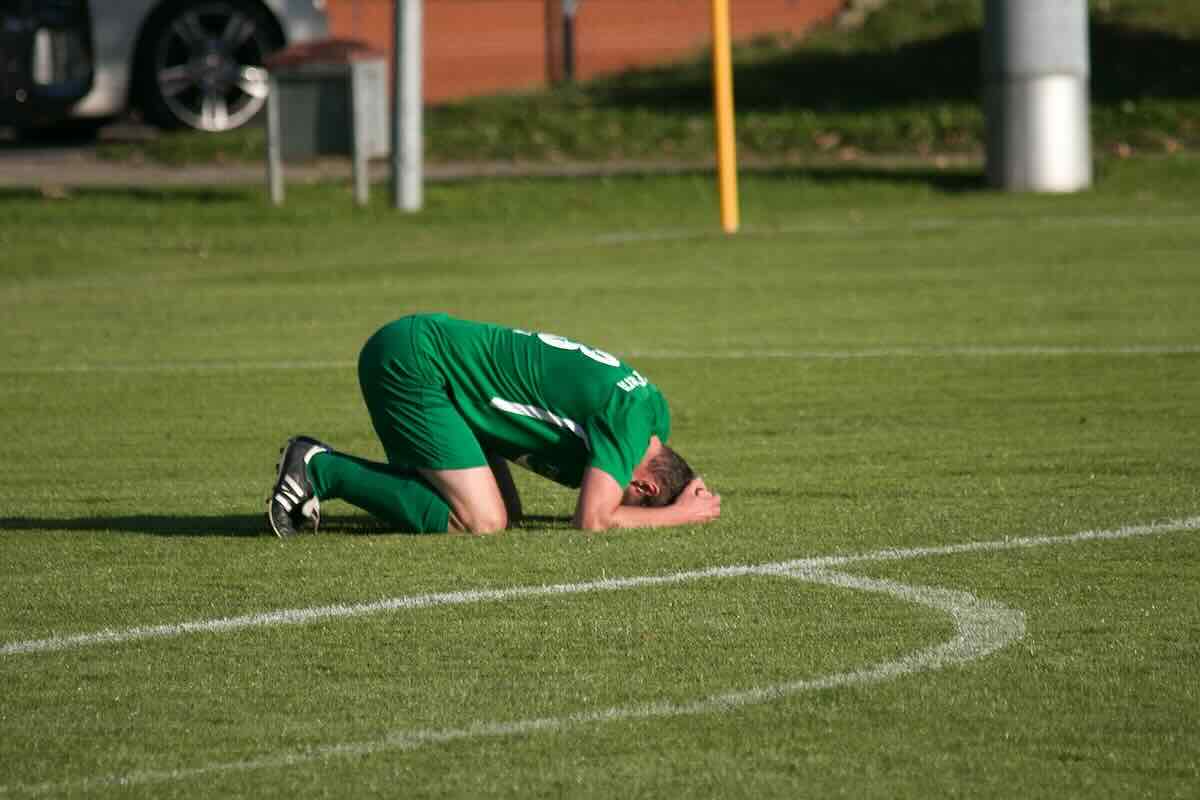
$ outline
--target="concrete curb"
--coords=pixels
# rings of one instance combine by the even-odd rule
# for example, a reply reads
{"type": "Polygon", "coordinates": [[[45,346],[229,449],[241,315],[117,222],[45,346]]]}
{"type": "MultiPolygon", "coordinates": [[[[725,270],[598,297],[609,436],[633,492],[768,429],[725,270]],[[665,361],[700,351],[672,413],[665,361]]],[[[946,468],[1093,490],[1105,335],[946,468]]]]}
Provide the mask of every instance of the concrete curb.
{"type": "MultiPolygon", "coordinates": [[[[266,164],[244,163],[209,164],[174,167],[156,164],[105,161],[78,150],[44,149],[6,153],[0,160],[0,187],[42,189],[75,188],[117,188],[266,186],[266,164]]],[[[588,178],[627,175],[664,175],[714,171],[713,161],[679,162],[658,161],[570,162],[471,162],[426,165],[426,180],[433,183],[493,178],[588,178]]],[[[744,173],[812,169],[871,169],[876,170],[923,169],[931,170],[977,168],[983,163],[978,155],[921,157],[860,155],[852,159],[828,159],[742,160],[738,167],[744,173]]],[[[305,165],[286,165],[285,178],[289,186],[348,180],[352,177],[349,160],[333,159],[305,165]]],[[[386,183],[391,176],[386,160],[371,164],[371,182],[386,183]]]]}

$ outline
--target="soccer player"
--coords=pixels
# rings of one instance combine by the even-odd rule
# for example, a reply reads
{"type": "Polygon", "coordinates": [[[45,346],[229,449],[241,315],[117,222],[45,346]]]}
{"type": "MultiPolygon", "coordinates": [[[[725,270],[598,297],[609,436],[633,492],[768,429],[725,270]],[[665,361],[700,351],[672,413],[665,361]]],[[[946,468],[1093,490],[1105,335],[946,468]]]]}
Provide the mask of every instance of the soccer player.
{"type": "Polygon", "coordinates": [[[321,501],[342,499],[406,532],[495,533],[521,517],[521,503],[507,464],[513,462],[561,484],[581,489],[572,523],[583,530],[689,524],[712,521],[720,515],[720,499],[666,443],[671,432],[668,404],[655,385],[612,355],[558,336],[432,314],[408,316],[384,326],[369,338],[358,357],[358,376],[366,406],[387,457],[386,465],[343,453],[309,437],[290,438],[282,453],[278,479],[268,499],[268,521],[276,535],[286,538],[307,525],[317,526],[321,501]]]}

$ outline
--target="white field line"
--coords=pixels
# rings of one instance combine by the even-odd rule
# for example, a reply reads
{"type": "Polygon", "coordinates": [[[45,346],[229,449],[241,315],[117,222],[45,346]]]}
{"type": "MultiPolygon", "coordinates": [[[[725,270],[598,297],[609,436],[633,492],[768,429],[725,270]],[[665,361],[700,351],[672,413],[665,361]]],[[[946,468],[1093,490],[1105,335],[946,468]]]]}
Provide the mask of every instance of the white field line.
{"type": "MultiPolygon", "coordinates": [[[[1144,345],[1080,346],[1070,345],[1011,345],[909,346],[830,350],[785,349],[741,349],[720,351],[646,350],[624,353],[623,358],[630,359],[719,360],[749,360],[842,361],[863,359],[1010,358],[1033,357],[1200,355],[1200,344],[1148,344],[1144,345]]],[[[197,360],[199,361],[103,362],[26,366],[0,366],[0,375],[124,373],[179,373],[293,371],[353,369],[356,362],[349,360],[307,360],[241,361],[197,360]]]]}
{"type": "MultiPolygon", "coordinates": [[[[743,706],[768,702],[803,692],[874,684],[916,672],[942,668],[979,659],[1024,636],[1024,613],[961,591],[908,585],[833,571],[832,566],[928,556],[987,552],[1155,535],[1200,529],[1200,516],[1173,521],[1057,536],[1027,537],[918,548],[886,549],[863,554],[809,558],[752,566],[729,566],[663,575],[550,586],[418,596],[379,603],[336,608],[364,613],[391,608],[417,608],[444,603],[459,603],[648,586],[710,578],[774,575],[854,590],[880,593],[947,613],[955,623],[955,635],[950,640],[892,660],[851,671],[744,690],[729,691],[681,704],[662,701],[638,705],[583,711],[562,716],[509,721],[478,722],[462,728],[397,731],[375,740],[321,745],[297,751],[281,751],[242,761],[220,762],[170,769],[147,769],[122,774],[44,783],[0,785],[0,794],[51,795],[89,791],[108,786],[127,786],[179,781],[206,776],[294,766],[339,757],[362,757],[378,753],[412,750],[428,745],[467,739],[525,735],[613,721],[651,719],[730,711],[743,706]]],[[[237,619],[285,622],[304,621],[292,616],[259,615],[237,619]]],[[[309,609],[276,614],[324,614],[327,610],[309,609]]],[[[76,644],[95,643],[112,639],[90,641],[74,637],[76,644]]],[[[159,632],[171,627],[136,629],[159,632]]]]}
{"type": "Polygon", "coordinates": [[[440,606],[485,602],[499,602],[524,598],[618,590],[675,584],[698,580],[789,573],[797,570],[824,569],[857,563],[1008,550],[1097,540],[1126,538],[1200,529],[1199,516],[1175,521],[1125,527],[1108,531],[1088,531],[1062,536],[1006,539],[917,548],[879,550],[865,554],[817,557],[755,565],[722,566],[658,575],[607,579],[576,583],[439,593],[396,597],[367,603],[288,609],[231,617],[215,618],[152,626],[143,626],[4,643],[0,648],[0,658],[149,639],[230,632],[253,628],[315,623],[329,620],[440,606]]]}
{"type": "Polygon", "coordinates": [[[731,711],[744,706],[765,703],[803,692],[872,684],[920,671],[938,669],[979,659],[1024,636],[1024,614],[997,603],[980,600],[969,593],[933,587],[910,586],[886,580],[876,580],[818,568],[804,567],[777,573],[781,576],[848,589],[884,594],[945,613],[955,621],[955,636],[948,641],[895,659],[856,670],[762,687],[721,693],[681,704],[662,701],[637,705],[577,712],[559,717],[545,717],[503,722],[479,722],[463,728],[397,731],[375,740],[322,745],[299,751],[280,752],[242,761],[211,763],[193,767],[145,770],[73,781],[0,786],[0,794],[17,793],[35,795],[94,790],[106,786],[127,786],[178,781],[210,775],[286,767],[338,757],[362,757],[384,752],[407,751],[425,746],[466,739],[504,737],[570,729],[577,726],[625,720],[642,720],[731,711]]]}

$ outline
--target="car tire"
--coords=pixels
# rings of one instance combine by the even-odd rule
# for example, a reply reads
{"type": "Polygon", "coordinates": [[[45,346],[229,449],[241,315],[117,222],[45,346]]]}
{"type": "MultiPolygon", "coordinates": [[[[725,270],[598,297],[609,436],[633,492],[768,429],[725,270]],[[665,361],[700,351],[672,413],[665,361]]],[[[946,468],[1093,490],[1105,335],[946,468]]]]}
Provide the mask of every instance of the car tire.
{"type": "Polygon", "coordinates": [[[140,39],[135,64],[139,104],[146,120],[164,129],[186,128],[212,132],[232,131],[253,119],[265,104],[268,81],[262,61],[283,44],[283,35],[275,19],[255,0],[171,0],[151,16],[140,39]]]}

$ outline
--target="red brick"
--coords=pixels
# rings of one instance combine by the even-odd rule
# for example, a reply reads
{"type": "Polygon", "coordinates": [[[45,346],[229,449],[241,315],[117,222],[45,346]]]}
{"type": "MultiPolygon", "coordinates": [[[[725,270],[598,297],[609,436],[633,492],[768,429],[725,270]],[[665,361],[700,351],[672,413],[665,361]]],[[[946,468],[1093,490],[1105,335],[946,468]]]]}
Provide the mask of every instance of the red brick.
{"type": "MultiPolygon", "coordinates": [[[[546,81],[545,0],[425,0],[425,95],[432,102],[490,92],[538,87],[546,81]]],[[[580,0],[576,32],[576,76],[584,78],[633,66],[657,63],[692,54],[710,42],[711,19],[710,0],[580,0]]],[[[831,18],[844,4],[844,0],[731,0],[733,37],[740,40],[764,33],[799,35],[814,24],[831,18]]],[[[390,53],[394,0],[328,0],[333,35],[361,39],[390,53]]]]}

